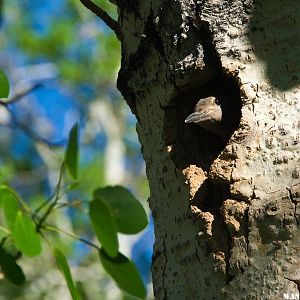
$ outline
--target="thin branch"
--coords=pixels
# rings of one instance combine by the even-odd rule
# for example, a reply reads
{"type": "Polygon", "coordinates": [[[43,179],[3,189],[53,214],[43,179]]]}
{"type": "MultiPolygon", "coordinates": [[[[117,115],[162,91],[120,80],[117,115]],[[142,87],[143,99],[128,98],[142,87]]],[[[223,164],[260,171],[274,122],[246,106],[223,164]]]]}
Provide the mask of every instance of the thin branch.
{"type": "Polygon", "coordinates": [[[34,91],[36,89],[42,87],[42,85],[41,83],[37,83],[26,89],[24,90],[11,97],[11,98],[6,101],[7,100],[1,100],[0,98],[0,105],[6,106],[13,103],[17,102],[27,95],[34,91]]]}
{"type": "Polygon", "coordinates": [[[40,210],[44,208],[46,205],[50,203],[52,199],[54,199],[55,196],[56,198],[56,190],[57,186],[55,189],[55,192],[49,197],[44,201],[34,210],[34,214],[32,214],[36,217],[40,210]]]}
{"type": "Polygon", "coordinates": [[[20,205],[21,205],[25,212],[26,211],[28,213],[30,213],[30,208],[26,202],[14,189],[10,189],[10,191],[18,201],[20,205]]]}
{"type": "Polygon", "coordinates": [[[59,147],[64,145],[64,141],[52,142],[43,137],[39,136],[39,134],[32,131],[29,126],[29,123],[27,124],[18,121],[17,118],[11,110],[6,106],[4,106],[8,111],[11,117],[12,121],[12,125],[3,125],[10,128],[17,128],[23,132],[26,136],[35,142],[40,142],[49,146],[54,147],[59,147]]]}
{"type": "Polygon", "coordinates": [[[56,205],[60,197],[60,189],[63,175],[65,168],[65,162],[63,162],[61,166],[60,171],[58,182],[56,188],[56,192],[55,197],[53,201],[49,206],[45,213],[42,215],[40,220],[36,227],[38,232],[42,226],[44,221],[45,221],[56,205]]]}
{"type": "Polygon", "coordinates": [[[123,38],[123,34],[121,32],[118,22],[111,18],[108,13],[94,3],[90,0],[80,0],[81,3],[88,9],[99,17],[107,26],[113,30],[117,37],[120,42],[123,38]]]}
{"type": "Polygon", "coordinates": [[[76,200],[71,200],[68,202],[59,203],[56,207],[57,209],[65,207],[80,208],[82,208],[82,203],[85,203],[83,202],[89,203],[89,201],[85,201],[80,199],[74,199],[76,200]]]}
{"type": "Polygon", "coordinates": [[[19,122],[12,111],[9,108],[9,104],[12,104],[17,102],[21,100],[21,99],[35,90],[43,86],[43,84],[41,83],[35,83],[30,87],[16,94],[10,98],[6,100],[0,99],[0,105],[1,105],[6,108],[11,117],[12,121],[11,125],[1,124],[0,125],[6,126],[9,127],[14,127],[18,128],[31,139],[35,141],[39,141],[45,144],[53,146],[59,146],[63,145],[64,141],[61,141],[54,143],[49,142],[47,139],[41,137],[36,133],[32,132],[27,124],[22,124],[22,122],[19,122]]]}
{"type": "Polygon", "coordinates": [[[70,232],[66,231],[62,229],[51,226],[44,226],[46,227],[42,227],[42,229],[59,233],[62,233],[67,235],[73,238],[74,239],[81,241],[81,242],[86,244],[98,250],[99,252],[100,248],[100,247],[93,243],[89,241],[79,237],[79,236],[70,232]]]}

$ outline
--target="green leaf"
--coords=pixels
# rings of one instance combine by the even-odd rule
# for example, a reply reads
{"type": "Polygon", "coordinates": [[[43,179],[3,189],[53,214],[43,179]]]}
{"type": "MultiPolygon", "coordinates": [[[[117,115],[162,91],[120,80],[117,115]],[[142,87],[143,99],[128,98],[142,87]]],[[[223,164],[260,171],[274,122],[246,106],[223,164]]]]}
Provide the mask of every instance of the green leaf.
{"type": "Polygon", "coordinates": [[[19,211],[16,218],[15,223],[14,229],[12,232],[12,236],[15,243],[16,247],[20,250],[26,255],[31,257],[39,255],[41,251],[41,243],[39,234],[36,231],[35,225],[30,217],[26,215],[19,211]]]}
{"type": "Polygon", "coordinates": [[[137,269],[133,262],[119,252],[117,257],[113,258],[107,255],[105,251],[102,248],[99,252],[100,260],[106,272],[112,277],[119,287],[121,289],[127,293],[136,297],[143,299],[146,297],[146,291],[143,282],[137,269]]]}
{"type": "Polygon", "coordinates": [[[71,295],[73,300],[80,300],[81,298],[74,284],[69,266],[65,256],[61,250],[56,248],[54,250],[54,255],[58,264],[59,268],[64,276],[65,279],[71,295]]]}
{"type": "Polygon", "coordinates": [[[79,188],[80,187],[80,183],[79,181],[75,181],[75,182],[70,183],[66,188],[67,191],[71,191],[79,188]]]}
{"type": "Polygon", "coordinates": [[[78,169],[78,130],[79,126],[77,121],[73,126],[70,132],[69,137],[69,138],[65,154],[65,162],[68,169],[71,175],[74,179],[77,179],[78,169]]]}
{"type": "Polygon", "coordinates": [[[124,292],[122,296],[122,299],[120,300],[136,300],[137,298],[137,297],[130,295],[129,294],[124,292]]]}
{"type": "Polygon", "coordinates": [[[22,285],[25,281],[25,276],[21,268],[16,262],[15,258],[3,248],[0,245],[0,266],[3,273],[6,278],[14,284],[17,285],[22,285]]]}
{"type": "Polygon", "coordinates": [[[6,75],[3,70],[0,69],[0,98],[8,98],[9,94],[10,87],[9,85],[9,81],[6,75]]]}
{"type": "Polygon", "coordinates": [[[118,254],[118,250],[119,244],[118,246],[117,226],[113,217],[112,212],[108,204],[104,200],[100,198],[96,198],[90,202],[89,207],[89,213],[91,221],[97,237],[100,242],[102,246],[110,256],[115,256],[118,254]]]}
{"type": "Polygon", "coordinates": [[[20,208],[17,196],[14,193],[11,189],[6,186],[2,185],[1,187],[0,185],[0,203],[2,203],[5,218],[8,228],[12,231],[14,230],[15,222],[17,215],[18,212],[20,208]]]}
{"type": "Polygon", "coordinates": [[[85,288],[82,282],[81,281],[77,281],[75,284],[77,290],[79,295],[80,295],[80,298],[87,299],[89,299],[88,294],[88,293],[85,288]]]}
{"type": "Polygon", "coordinates": [[[117,225],[118,232],[129,234],[135,234],[139,232],[145,228],[148,224],[147,215],[143,207],[139,201],[134,197],[132,193],[125,188],[121,186],[112,186],[108,187],[100,188],[94,191],[94,197],[104,199],[108,203],[111,208],[114,217],[116,221],[117,225]]]}

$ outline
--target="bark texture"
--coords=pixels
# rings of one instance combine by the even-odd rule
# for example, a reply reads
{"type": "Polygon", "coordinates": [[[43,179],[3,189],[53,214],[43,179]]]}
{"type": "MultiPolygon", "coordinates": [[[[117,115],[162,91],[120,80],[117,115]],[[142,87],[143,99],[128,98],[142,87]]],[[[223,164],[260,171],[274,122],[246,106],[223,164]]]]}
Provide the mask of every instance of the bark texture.
{"type": "Polygon", "coordinates": [[[124,38],[122,42],[122,65],[119,75],[118,86],[138,120],[137,130],[146,164],[151,193],[149,203],[154,217],[156,238],[153,261],[153,276],[154,292],[157,299],[283,299],[300,293],[300,243],[299,220],[300,183],[299,132],[300,127],[299,80],[300,5],[297,1],[267,0],[176,0],[127,0],[119,4],[119,20],[124,38]],[[215,96],[220,102],[224,115],[224,122],[229,138],[225,141],[202,128],[184,122],[200,98],[215,96]]]}

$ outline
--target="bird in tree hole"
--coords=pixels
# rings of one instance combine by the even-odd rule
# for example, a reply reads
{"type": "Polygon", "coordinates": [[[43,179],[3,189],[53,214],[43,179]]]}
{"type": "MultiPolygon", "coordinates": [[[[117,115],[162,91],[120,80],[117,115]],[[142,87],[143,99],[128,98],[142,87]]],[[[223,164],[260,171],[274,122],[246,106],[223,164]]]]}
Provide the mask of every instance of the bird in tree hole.
{"type": "Polygon", "coordinates": [[[217,135],[225,141],[228,137],[228,132],[225,127],[224,129],[222,108],[221,108],[220,104],[216,98],[211,96],[199,100],[196,105],[193,113],[188,116],[185,120],[185,123],[194,123],[204,128],[212,133],[217,135]]]}

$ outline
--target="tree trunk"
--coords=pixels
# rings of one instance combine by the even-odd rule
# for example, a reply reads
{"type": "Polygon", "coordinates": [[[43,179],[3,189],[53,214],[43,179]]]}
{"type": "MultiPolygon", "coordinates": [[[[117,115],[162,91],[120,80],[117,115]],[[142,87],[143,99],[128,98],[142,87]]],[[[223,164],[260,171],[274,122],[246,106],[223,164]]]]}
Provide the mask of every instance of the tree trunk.
{"type": "Polygon", "coordinates": [[[300,5],[297,1],[267,0],[200,0],[166,0],[162,1],[128,0],[119,5],[119,20],[124,36],[122,43],[122,64],[118,80],[118,87],[137,118],[137,130],[146,164],[151,194],[149,200],[155,224],[155,244],[152,270],[155,297],[161,299],[298,299],[300,287],[299,215],[300,187],[299,130],[300,126],[299,81],[299,56],[300,29],[299,25],[300,5]],[[209,96],[216,97],[221,106],[223,114],[222,122],[226,135],[222,138],[195,124],[185,124],[184,120],[192,112],[198,100],[209,96]]]}

